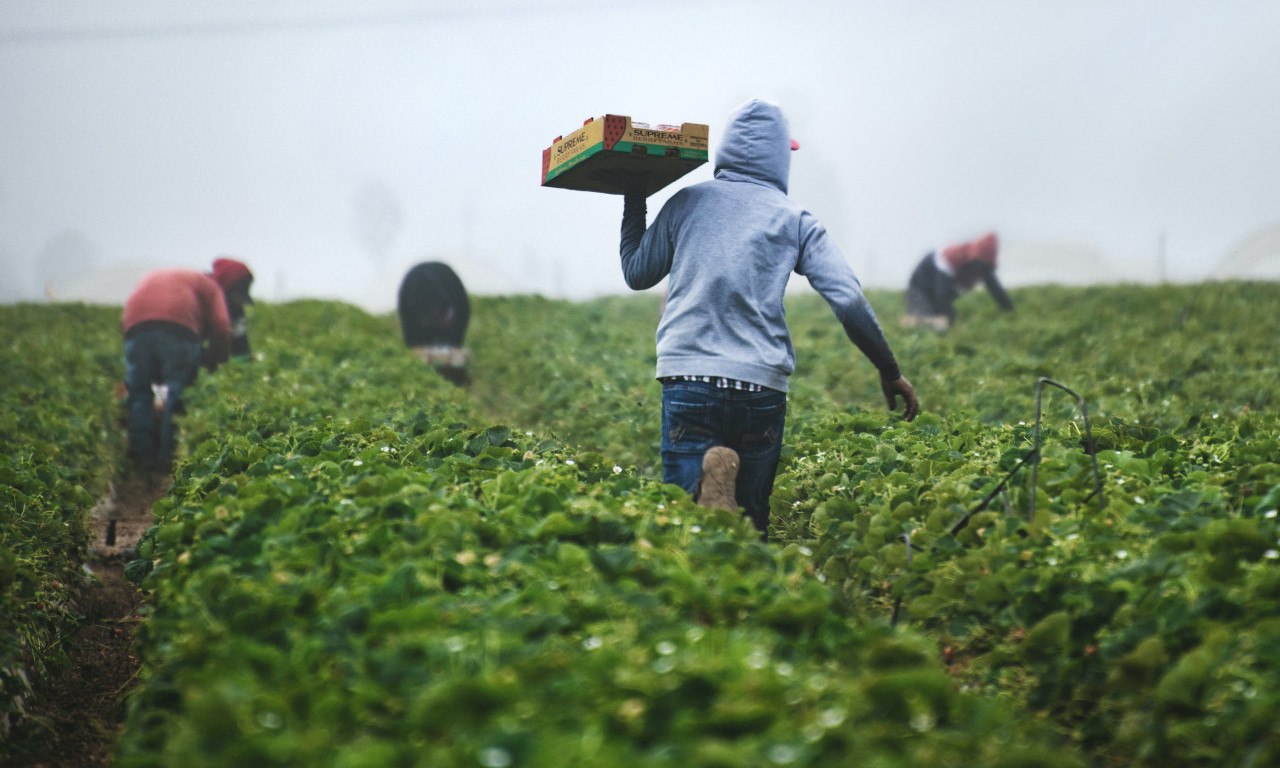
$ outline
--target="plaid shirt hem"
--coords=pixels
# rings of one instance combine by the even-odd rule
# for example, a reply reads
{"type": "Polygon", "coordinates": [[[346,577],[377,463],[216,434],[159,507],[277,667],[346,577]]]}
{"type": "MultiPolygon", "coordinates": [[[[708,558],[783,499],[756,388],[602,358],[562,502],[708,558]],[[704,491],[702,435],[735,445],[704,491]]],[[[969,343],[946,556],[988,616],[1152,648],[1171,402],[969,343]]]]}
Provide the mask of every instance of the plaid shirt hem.
{"type": "Polygon", "coordinates": [[[761,392],[769,388],[758,384],[725,377],[689,375],[662,377],[658,380],[663,383],[681,382],[682,381],[714,384],[718,389],[730,389],[749,392],[761,392]]]}

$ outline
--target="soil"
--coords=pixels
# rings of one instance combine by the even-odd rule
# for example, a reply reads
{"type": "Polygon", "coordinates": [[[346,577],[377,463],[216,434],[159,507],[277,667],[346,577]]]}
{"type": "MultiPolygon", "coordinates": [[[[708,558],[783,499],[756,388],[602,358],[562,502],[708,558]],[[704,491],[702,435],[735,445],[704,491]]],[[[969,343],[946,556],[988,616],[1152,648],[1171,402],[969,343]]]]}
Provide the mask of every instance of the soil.
{"type": "Polygon", "coordinates": [[[67,649],[71,664],[54,672],[50,678],[36,683],[34,693],[26,703],[26,716],[11,733],[12,768],[72,768],[110,766],[116,736],[123,725],[125,696],[135,682],[140,662],[134,650],[135,629],[143,619],[138,613],[141,597],[134,584],[123,576],[124,565],[134,558],[138,539],[151,524],[151,505],[166,493],[172,481],[168,474],[139,474],[122,480],[98,504],[91,518],[94,536],[85,567],[93,578],[88,578],[75,608],[85,616],[67,649]]]}

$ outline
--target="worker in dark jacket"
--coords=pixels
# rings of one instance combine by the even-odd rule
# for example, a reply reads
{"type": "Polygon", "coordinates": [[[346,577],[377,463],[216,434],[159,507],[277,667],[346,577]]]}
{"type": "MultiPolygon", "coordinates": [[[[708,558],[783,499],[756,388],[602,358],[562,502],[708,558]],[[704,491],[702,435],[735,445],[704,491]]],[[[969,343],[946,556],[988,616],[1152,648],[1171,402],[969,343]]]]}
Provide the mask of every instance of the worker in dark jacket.
{"type": "Polygon", "coordinates": [[[181,412],[183,390],[195,382],[202,362],[210,372],[229,359],[231,328],[224,291],[212,276],[191,269],[160,269],[145,275],[126,301],[121,320],[124,343],[128,413],[128,456],[139,468],[167,470],[173,459],[175,438],[174,415],[181,412]],[[158,427],[154,416],[155,398],[153,384],[166,388],[163,413],[158,427]]]}
{"type": "Polygon", "coordinates": [[[247,321],[244,306],[253,304],[253,300],[249,294],[254,278],[248,267],[242,262],[229,258],[221,257],[214,260],[211,275],[223,290],[232,329],[230,355],[232,359],[247,361],[251,359],[251,354],[247,331],[247,321]]]}
{"type": "Polygon", "coordinates": [[[974,241],[953,245],[927,254],[918,265],[910,278],[906,294],[906,312],[901,323],[910,326],[924,325],[941,331],[946,330],[956,321],[956,311],[954,305],[957,298],[980,283],[984,285],[1002,310],[1013,311],[1013,303],[995,275],[999,240],[993,232],[974,241]]]}
{"type": "Polygon", "coordinates": [[[413,267],[402,280],[398,296],[398,311],[404,341],[422,361],[430,365],[451,382],[462,386],[468,382],[468,353],[464,346],[470,311],[469,299],[460,278],[448,265],[441,262],[424,262],[413,267]]]}

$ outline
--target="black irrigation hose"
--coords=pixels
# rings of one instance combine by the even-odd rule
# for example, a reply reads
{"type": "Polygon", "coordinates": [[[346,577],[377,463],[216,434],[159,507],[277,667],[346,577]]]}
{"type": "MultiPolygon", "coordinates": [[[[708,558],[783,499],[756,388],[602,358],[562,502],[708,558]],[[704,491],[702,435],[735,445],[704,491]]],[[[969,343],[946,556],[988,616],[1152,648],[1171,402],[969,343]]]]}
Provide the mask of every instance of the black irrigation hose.
{"type": "Polygon", "coordinates": [[[979,505],[965,515],[953,525],[949,531],[951,535],[955,535],[966,526],[971,518],[986,507],[995,496],[1002,492],[1008,482],[1018,470],[1034,457],[1038,455],[1038,447],[1024,456],[1002,481],[982,500],[979,505]]]}
{"type": "MultiPolygon", "coordinates": [[[[901,595],[896,597],[891,617],[891,626],[896,627],[901,606],[902,599],[901,595]]],[[[913,546],[910,539],[910,532],[905,532],[902,537],[906,546],[906,565],[909,567],[911,563],[911,551],[913,546]]]]}
{"type": "MultiPolygon", "coordinates": [[[[1032,451],[1022,458],[1018,463],[1000,483],[972,510],[965,515],[950,528],[949,532],[953,536],[965,527],[973,516],[984,509],[996,495],[1001,493],[1012,476],[1035,455],[1037,451],[1032,451]]],[[[906,564],[910,567],[913,547],[920,552],[928,551],[911,542],[910,533],[906,532],[902,537],[906,546],[906,564]]],[[[899,595],[895,600],[891,618],[891,626],[896,626],[901,606],[902,599],[899,595]]]]}

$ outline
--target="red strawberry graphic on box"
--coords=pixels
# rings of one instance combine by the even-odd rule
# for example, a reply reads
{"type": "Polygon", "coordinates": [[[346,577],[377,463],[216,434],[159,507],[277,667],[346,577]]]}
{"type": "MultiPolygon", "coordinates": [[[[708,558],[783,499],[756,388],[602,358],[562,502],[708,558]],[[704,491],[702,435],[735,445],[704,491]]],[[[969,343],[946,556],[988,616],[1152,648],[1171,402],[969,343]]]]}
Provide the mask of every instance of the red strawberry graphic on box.
{"type": "Polygon", "coordinates": [[[611,115],[604,116],[605,126],[604,124],[603,150],[611,150],[626,132],[629,123],[627,116],[611,115]]]}

